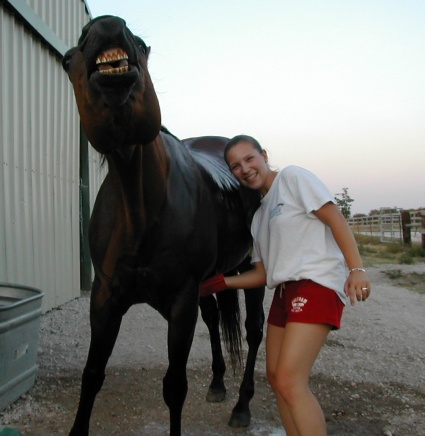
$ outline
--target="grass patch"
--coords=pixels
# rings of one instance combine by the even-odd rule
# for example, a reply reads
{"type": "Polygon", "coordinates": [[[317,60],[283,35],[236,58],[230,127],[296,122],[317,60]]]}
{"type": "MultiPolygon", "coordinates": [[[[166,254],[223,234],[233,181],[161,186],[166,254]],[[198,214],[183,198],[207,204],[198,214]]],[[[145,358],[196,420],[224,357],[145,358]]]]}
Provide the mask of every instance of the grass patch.
{"type": "Polygon", "coordinates": [[[389,278],[392,280],[400,279],[402,276],[403,275],[401,270],[399,269],[394,269],[396,270],[386,271],[384,272],[388,277],[389,278]]]}
{"type": "Polygon", "coordinates": [[[391,242],[391,243],[384,244],[386,245],[385,251],[390,254],[395,254],[395,255],[406,252],[405,251],[405,249],[402,244],[398,243],[391,242]]]}
{"type": "Polygon", "coordinates": [[[411,247],[407,249],[407,253],[411,255],[409,256],[416,257],[420,257],[425,258],[425,248],[423,248],[418,244],[416,244],[411,247]]]}
{"type": "Polygon", "coordinates": [[[417,243],[413,243],[411,247],[404,246],[400,243],[385,243],[381,242],[380,238],[372,236],[359,234],[355,234],[355,238],[358,244],[360,254],[361,254],[365,266],[372,266],[382,264],[414,264],[423,261],[425,257],[425,250],[417,243]]]}
{"type": "Polygon", "coordinates": [[[417,272],[409,273],[404,273],[399,269],[395,269],[390,271],[382,271],[385,275],[394,282],[394,285],[406,288],[413,291],[417,292],[421,294],[425,294],[425,273],[415,273],[417,272]]]}
{"type": "Polygon", "coordinates": [[[389,264],[395,265],[393,269],[386,271],[382,271],[393,283],[395,286],[399,286],[425,295],[425,273],[403,273],[402,270],[397,268],[396,265],[409,264],[424,262],[425,255],[425,251],[419,243],[413,243],[411,247],[406,247],[399,243],[385,243],[381,242],[380,238],[367,235],[354,234],[357,242],[362,259],[366,267],[378,265],[389,264]]]}

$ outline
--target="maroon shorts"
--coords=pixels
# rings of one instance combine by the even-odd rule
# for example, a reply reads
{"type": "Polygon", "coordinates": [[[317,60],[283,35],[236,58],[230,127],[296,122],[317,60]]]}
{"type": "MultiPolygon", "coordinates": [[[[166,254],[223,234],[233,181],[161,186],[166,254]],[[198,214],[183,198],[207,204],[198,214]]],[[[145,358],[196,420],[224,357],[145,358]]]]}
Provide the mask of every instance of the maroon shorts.
{"type": "Polygon", "coordinates": [[[298,281],[290,281],[285,283],[285,288],[278,286],[275,291],[268,318],[268,323],[280,327],[285,327],[286,323],[291,322],[322,324],[328,324],[334,329],[339,329],[344,305],[338,296],[335,291],[309,280],[302,280],[298,281]]]}

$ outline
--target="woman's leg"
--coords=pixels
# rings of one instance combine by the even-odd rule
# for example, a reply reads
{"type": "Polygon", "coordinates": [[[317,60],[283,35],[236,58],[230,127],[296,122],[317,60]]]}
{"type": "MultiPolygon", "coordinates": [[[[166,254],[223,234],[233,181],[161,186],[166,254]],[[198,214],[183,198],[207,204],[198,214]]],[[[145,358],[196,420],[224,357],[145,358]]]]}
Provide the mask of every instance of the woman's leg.
{"type": "Polygon", "coordinates": [[[277,389],[275,388],[276,384],[275,380],[277,367],[285,329],[282,327],[278,327],[271,324],[267,324],[266,345],[266,363],[267,377],[276,397],[277,404],[282,423],[284,427],[287,436],[298,436],[299,434],[293,422],[289,411],[284,400],[277,389]]]}
{"type": "Polygon", "coordinates": [[[308,384],[312,367],[323,345],[330,330],[330,326],[323,324],[313,324],[289,322],[284,329],[269,324],[267,335],[267,364],[268,376],[278,400],[279,409],[287,434],[299,436],[326,435],[326,425],[323,412],[317,400],[310,390],[308,384]]]}

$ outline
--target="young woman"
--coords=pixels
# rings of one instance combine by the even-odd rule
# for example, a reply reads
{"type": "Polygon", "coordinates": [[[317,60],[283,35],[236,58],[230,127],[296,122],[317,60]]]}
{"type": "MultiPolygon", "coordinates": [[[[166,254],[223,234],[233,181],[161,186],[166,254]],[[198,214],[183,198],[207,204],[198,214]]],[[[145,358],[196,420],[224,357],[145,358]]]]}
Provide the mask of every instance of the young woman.
{"type": "Polygon", "coordinates": [[[334,203],[334,198],[322,182],[310,172],[297,166],[289,166],[278,172],[272,170],[268,164],[267,153],[254,138],[241,134],[229,141],[225,149],[225,158],[230,169],[240,183],[263,194],[261,204],[254,216],[251,229],[253,237],[252,270],[236,276],[216,276],[201,285],[200,292],[202,296],[229,288],[249,288],[266,285],[275,291],[269,315],[266,342],[267,376],[276,397],[280,414],[287,436],[297,436],[326,435],[326,425],[323,411],[308,385],[311,369],[331,329],[338,329],[347,296],[353,306],[355,300],[364,301],[369,297],[371,287],[369,279],[365,272],[355,239],[344,217],[334,203]]]}

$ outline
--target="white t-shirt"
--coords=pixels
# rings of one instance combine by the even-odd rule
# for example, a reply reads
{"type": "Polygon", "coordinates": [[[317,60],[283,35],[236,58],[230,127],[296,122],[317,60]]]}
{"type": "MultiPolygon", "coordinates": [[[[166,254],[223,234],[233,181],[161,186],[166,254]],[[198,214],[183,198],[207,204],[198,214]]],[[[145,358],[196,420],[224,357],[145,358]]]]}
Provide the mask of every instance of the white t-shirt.
{"type": "Polygon", "coordinates": [[[263,261],[267,276],[267,286],[271,289],[284,282],[294,280],[308,279],[334,290],[345,305],[346,299],[344,288],[347,272],[343,255],[335,241],[329,227],[319,220],[312,212],[319,209],[328,202],[334,202],[334,199],[325,185],[312,173],[298,166],[288,166],[278,173],[266,195],[262,200],[259,208],[254,215],[251,230],[254,241],[252,263],[263,261]]]}

